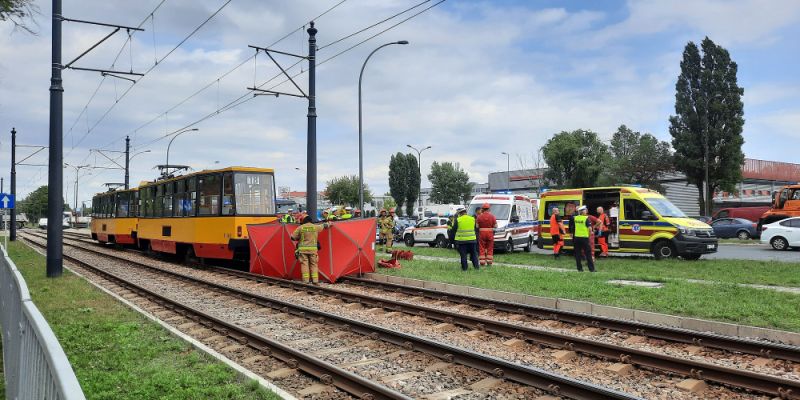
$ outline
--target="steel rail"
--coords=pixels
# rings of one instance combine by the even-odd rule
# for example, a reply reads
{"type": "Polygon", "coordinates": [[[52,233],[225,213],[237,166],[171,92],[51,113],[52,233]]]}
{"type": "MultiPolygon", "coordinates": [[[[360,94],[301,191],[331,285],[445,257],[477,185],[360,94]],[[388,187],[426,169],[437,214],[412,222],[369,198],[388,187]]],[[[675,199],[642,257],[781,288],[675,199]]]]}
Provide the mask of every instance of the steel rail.
{"type": "Polygon", "coordinates": [[[362,278],[344,277],[342,281],[351,284],[391,291],[403,294],[453,302],[477,307],[490,308],[500,311],[523,315],[541,319],[555,320],[561,322],[613,330],[658,339],[701,346],[723,350],[743,353],[795,362],[800,362],[800,347],[738,338],[710,333],[624,320],[516,303],[481,298],[475,296],[447,293],[435,290],[384,282],[380,282],[362,278]]]}
{"type": "MultiPolygon", "coordinates": [[[[800,382],[743,370],[737,369],[640,350],[544,330],[461,314],[393,300],[377,298],[326,287],[311,286],[296,282],[226,269],[215,269],[214,272],[268,283],[282,287],[305,291],[309,293],[327,295],[338,299],[420,316],[431,319],[498,334],[522,339],[556,348],[561,348],[586,354],[603,359],[609,359],[713,382],[724,385],[756,391],[789,399],[800,398],[800,382]]],[[[88,249],[83,250],[131,263],[140,264],[119,256],[88,249]]]]}
{"type": "Polygon", "coordinates": [[[480,370],[496,377],[535,387],[553,394],[580,400],[587,399],[639,399],[638,397],[545,371],[537,368],[520,365],[491,356],[456,347],[421,337],[400,332],[283,301],[270,298],[232,287],[203,280],[117,256],[83,248],[67,244],[82,250],[175,277],[176,279],[195,283],[250,302],[321,323],[333,325],[343,329],[400,346],[408,350],[419,351],[449,362],[456,363],[480,370]]]}
{"type": "MultiPolygon", "coordinates": [[[[64,259],[79,265],[105,278],[138,294],[151,299],[158,304],[184,315],[191,315],[190,319],[200,322],[201,324],[222,334],[280,360],[318,379],[325,384],[331,384],[344,391],[360,398],[369,399],[395,399],[410,400],[411,398],[401,393],[340,368],[323,360],[306,354],[254,332],[248,330],[181,303],[168,298],[137,284],[131,282],[113,273],[104,270],[72,256],[64,255],[64,259]]],[[[34,241],[26,240],[42,249],[47,246],[34,241]]]]}

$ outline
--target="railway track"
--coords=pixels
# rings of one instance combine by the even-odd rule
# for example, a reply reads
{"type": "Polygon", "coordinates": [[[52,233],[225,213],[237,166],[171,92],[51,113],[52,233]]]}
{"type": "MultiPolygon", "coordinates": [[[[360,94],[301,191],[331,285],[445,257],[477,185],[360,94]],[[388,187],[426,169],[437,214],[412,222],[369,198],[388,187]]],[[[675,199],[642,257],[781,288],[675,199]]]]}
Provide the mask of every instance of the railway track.
{"type": "MultiPolygon", "coordinates": [[[[312,294],[331,297],[337,300],[363,305],[371,308],[416,315],[448,324],[458,325],[469,329],[522,339],[546,346],[582,353],[605,360],[615,360],[624,363],[708,381],[720,384],[789,399],[799,398],[800,388],[798,382],[782,378],[649,352],[552,332],[490,319],[472,316],[462,312],[452,312],[415,304],[351,292],[324,286],[313,287],[295,282],[276,279],[237,271],[216,269],[213,273],[222,274],[235,279],[246,279],[312,294]]],[[[434,291],[391,284],[376,284],[375,287],[388,288],[394,293],[404,293],[417,298],[432,298],[442,302],[455,302],[462,307],[482,307],[494,310],[506,310],[525,316],[533,316],[525,311],[528,307],[540,311],[544,309],[503,302],[493,302],[469,296],[455,296],[434,291]]],[[[726,342],[741,342],[749,346],[761,345],[761,355],[775,347],[781,350],[778,354],[796,357],[796,348],[765,343],[719,337],[726,342]]],[[[353,279],[347,279],[359,285],[372,286],[372,281],[353,279]]],[[[681,334],[696,334],[702,337],[719,338],[713,335],[685,331],[681,334]]],[[[588,316],[571,313],[564,314],[584,318],[588,316]]],[[[622,323],[624,322],[601,318],[607,322],[622,323]]],[[[639,326],[651,327],[644,324],[631,324],[639,326]]],[[[648,332],[640,330],[635,333],[642,334],[648,332]]],[[[586,324],[595,328],[598,324],[586,324]]],[[[553,315],[547,315],[548,319],[553,319],[553,315]]],[[[694,340],[693,344],[704,343],[694,340]]]]}
{"type": "MultiPolygon", "coordinates": [[[[469,374],[484,376],[479,382],[490,382],[494,385],[501,381],[511,383],[518,386],[534,388],[541,393],[576,399],[637,399],[637,397],[533,368],[512,363],[496,358],[374,325],[248,292],[229,285],[220,284],[84,248],[74,247],[82,251],[134,267],[138,270],[167,277],[183,285],[190,284],[221,295],[243,300],[252,305],[273,310],[305,321],[306,326],[324,325],[333,327],[337,331],[360,335],[362,340],[381,342],[396,347],[396,351],[421,353],[438,360],[436,364],[461,365],[469,368],[469,374]]],[[[401,393],[302,352],[254,333],[233,323],[184,304],[177,304],[165,296],[143,286],[133,283],[116,273],[106,271],[106,267],[98,267],[79,258],[65,254],[64,258],[131,288],[137,292],[154,298],[170,307],[176,307],[202,320],[204,325],[233,336],[252,347],[268,349],[271,354],[279,355],[302,370],[357,397],[364,398],[409,398],[407,394],[401,393]]],[[[439,393],[432,393],[429,398],[448,398],[452,396],[467,396],[473,391],[465,388],[451,388],[439,393]]],[[[29,242],[43,248],[44,243],[25,237],[29,242]]],[[[518,398],[530,398],[529,394],[518,398]]]]}

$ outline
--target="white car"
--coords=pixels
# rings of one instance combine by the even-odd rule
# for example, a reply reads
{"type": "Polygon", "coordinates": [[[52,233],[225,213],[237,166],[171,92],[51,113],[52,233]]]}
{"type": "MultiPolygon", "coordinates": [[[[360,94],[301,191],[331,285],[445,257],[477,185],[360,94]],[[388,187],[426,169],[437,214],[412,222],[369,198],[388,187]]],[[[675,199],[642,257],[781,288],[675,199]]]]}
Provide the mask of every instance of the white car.
{"type": "Polygon", "coordinates": [[[785,219],[762,226],[761,239],[761,243],[766,244],[770,244],[775,250],[787,250],[791,247],[800,247],[800,217],[794,217],[785,219]]]}
{"type": "Polygon", "coordinates": [[[433,247],[445,248],[449,245],[447,227],[448,218],[442,217],[433,217],[419,221],[415,226],[406,228],[403,233],[403,240],[406,246],[412,247],[417,243],[426,243],[433,247]]]}

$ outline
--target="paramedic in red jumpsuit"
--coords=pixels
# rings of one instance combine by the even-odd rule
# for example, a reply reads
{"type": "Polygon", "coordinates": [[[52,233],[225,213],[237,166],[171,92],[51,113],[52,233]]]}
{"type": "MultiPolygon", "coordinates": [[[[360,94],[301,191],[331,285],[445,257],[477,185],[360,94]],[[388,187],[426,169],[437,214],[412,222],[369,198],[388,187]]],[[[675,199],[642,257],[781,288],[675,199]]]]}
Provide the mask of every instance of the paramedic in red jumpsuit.
{"type": "Polygon", "coordinates": [[[494,236],[494,230],[497,226],[497,222],[495,216],[489,211],[490,207],[489,203],[484,203],[481,208],[482,212],[476,217],[476,223],[479,229],[479,259],[480,265],[493,265],[494,236]]]}

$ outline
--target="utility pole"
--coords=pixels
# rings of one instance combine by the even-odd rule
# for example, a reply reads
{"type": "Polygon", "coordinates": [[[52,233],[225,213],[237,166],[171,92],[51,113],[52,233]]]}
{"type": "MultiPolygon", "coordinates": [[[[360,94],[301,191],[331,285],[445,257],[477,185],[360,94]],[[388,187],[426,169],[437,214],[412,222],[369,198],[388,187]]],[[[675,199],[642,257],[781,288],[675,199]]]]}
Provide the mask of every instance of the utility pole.
{"type": "Polygon", "coordinates": [[[129,177],[130,155],[130,138],[126,134],[125,145],[125,172],[124,187],[126,190],[129,189],[129,177]]]}
{"type": "Polygon", "coordinates": [[[309,64],[308,110],[307,155],[307,213],[315,219],[317,215],[317,154],[316,131],[316,120],[317,116],[315,102],[315,92],[316,42],[316,35],[318,31],[314,26],[314,22],[310,21],[310,27],[307,29],[309,46],[308,60],[309,64]]]}
{"type": "MultiPolygon", "coordinates": [[[[15,128],[12,128],[11,133],[12,138],[11,141],[12,152],[11,159],[11,163],[10,186],[11,194],[16,197],[16,132],[15,128]]],[[[16,209],[12,208],[10,212],[10,226],[9,241],[16,241],[16,209]]]]}
{"type": "Polygon", "coordinates": [[[262,50],[275,64],[300,93],[299,94],[263,89],[259,86],[247,87],[254,92],[254,96],[263,95],[269,95],[277,97],[281,95],[304,98],[308,99],[307,128],[307,177],[306,191],[307,199],[306,208],[308,215],[315,219],[317,215],[317,154],[316,131],[316,121],[317,115],[315,101],[316,35],[318,31],[314,26],[314,22],[310,21],[310,26],[307,30],[309,46],[308,56],[304,56],[251,45],[247,46],[256,49],[256,56],[262,50]],[[308,94],[306,94],[286,71],[275,59],[271,53],[280,54],[308,60],[309,64],[309,79],[308,94]]]}
{"type": "Polygon", "coordinates": [[[63,235],[61,223],[63,216],[63,201],[62,196],[63,186],[63,90],[61,72],[63,67],[61,62],[62,38],[61,32],[62,22],[62,0],[52,0],[52,52],[50,96],[49,147],[48,194],[47,254],[46,265],[46,277],[58,277],[62,275],[63,269],[63,235]]]}

